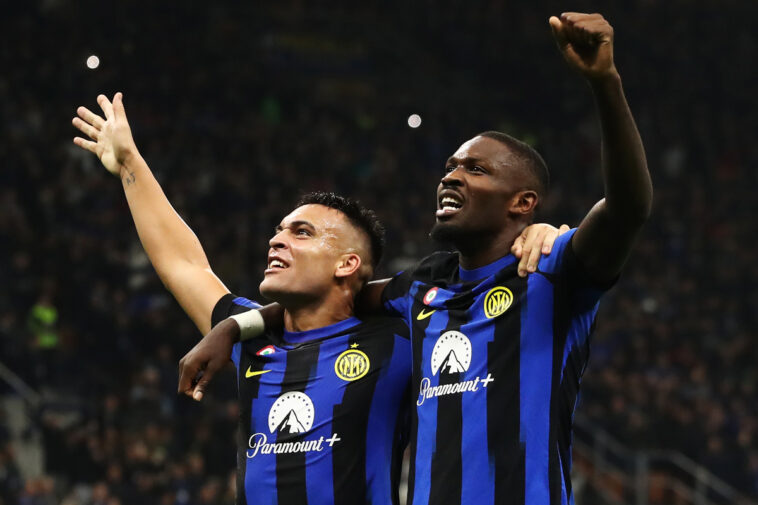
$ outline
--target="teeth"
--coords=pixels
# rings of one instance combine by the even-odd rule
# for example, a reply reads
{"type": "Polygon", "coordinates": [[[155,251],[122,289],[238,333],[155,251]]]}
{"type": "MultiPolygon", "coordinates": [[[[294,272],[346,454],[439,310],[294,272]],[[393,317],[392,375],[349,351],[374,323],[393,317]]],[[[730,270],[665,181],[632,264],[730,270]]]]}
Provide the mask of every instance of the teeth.
{"type": "Polygon", "coordinates": [[[441,207],[444,209],[457,209],[462,207],[462,203],[458,200],[451,197],[447,196],[442,198],[441,202],[441,207]]]}
{"type": "Polygon", "coordinates": [[[272,260],[269,265],[269,268],[286,268],[286,265],[282,262],[278,260],[272,260]]]}

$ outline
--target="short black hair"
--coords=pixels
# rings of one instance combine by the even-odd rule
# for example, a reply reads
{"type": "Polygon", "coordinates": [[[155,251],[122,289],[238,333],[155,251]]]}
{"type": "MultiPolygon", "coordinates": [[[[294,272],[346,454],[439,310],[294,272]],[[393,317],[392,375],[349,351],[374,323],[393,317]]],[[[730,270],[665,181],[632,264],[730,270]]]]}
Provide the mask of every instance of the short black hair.
{"type": "Polygon", "coordinates": [[[341,196],[331,192],[312,192],[304,195],[297,202],[296,207],[311,204],[316,204],[325,206],[339,211],[346,215],[352,224],[366,233],[370,239],[371,251],[371,264],[374,268],[378,265],[383,253],[385,242],[385,230],[374,211],[363,206],[359,201],[341,196]]]}
{"type": "Polygon", "coordinates": [[[528,144],[509,135],[498,131],[487,131],[476,135],[496,140],[510,148],[514,153],[518,157],[523,161],[525,166],[536,180],[538,187],[535,188],[540,196],[544,196],[547,192],[549,187],[549,172],[546,163],[540,154],[532,147],[528,144]]]}

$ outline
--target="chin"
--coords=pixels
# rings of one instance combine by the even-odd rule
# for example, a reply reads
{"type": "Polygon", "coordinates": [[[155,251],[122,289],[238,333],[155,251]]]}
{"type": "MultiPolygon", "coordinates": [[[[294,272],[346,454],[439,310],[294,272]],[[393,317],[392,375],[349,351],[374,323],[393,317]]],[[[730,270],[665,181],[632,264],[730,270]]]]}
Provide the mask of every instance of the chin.
{"type": "Polygon", "coordinates": [[[430,236],[433,240],[442,244],[450,244],[455,245],[466,238],[467,232],[461,226],[441,221],[437,221],[430,232],[430,236]]]}

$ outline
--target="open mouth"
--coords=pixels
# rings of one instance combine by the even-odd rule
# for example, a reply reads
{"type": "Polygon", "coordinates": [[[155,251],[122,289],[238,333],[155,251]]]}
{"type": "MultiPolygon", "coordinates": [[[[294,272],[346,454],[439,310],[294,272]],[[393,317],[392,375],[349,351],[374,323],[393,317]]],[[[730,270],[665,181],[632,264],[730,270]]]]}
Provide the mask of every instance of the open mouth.
{"type": "Polygon", "coordinates": [[[462,199],[456,195],[452,194],[445,194],[440,197],[436,214],[437,217],[445,217],[453,215],[460,211],[463,205],[462,199]]]}
{"type": "Polygon", "coordinates": [[[285,269],[286,269],[290,266],[283,261],[277,258],[270,258],[265,273],[268,273],[285,269]]]}

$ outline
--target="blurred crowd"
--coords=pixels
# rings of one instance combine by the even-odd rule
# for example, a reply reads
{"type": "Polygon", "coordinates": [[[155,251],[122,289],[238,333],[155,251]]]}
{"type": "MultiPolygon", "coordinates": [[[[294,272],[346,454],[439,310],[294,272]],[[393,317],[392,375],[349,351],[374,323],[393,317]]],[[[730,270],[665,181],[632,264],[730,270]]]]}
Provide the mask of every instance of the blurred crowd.
{"type": "MultiPolygon", "coordinates": [[[[269,5],[147,5],[47,0],[10,5],[0,24],[10,44],[0,46],[0,261],[0,360],[44,398],[27,413],[31,421],[23,437],[42,437],[44,475],[24,478],[11,442],[8,414],[0,409],[0,504],[48,505],[187,504],[232,503],[234,493],[236,392],[232,370],[220,377],[201,405],[176,394],[178,360],[201,336],[156,277],[140,246],[118,180],[107,174],[94,156],[73,146],[70,120],[79,104],[97,111],[96,94],[122,91],[136,141],[174,206],[198,235],[214,270],[233,292],[256,299],[271,231],[303,191],[332,190],[356,197],[377,211],[388,230],[388,246],[380,275],[393,274],[434,249],[427,235],[433,219],[434,191],[446,159],[460,143],[482,130],[500,129],[533,143],[551,167],[552,189],[538,219],[575,225],[602,194],[598,132],[590,89],[562,63],[547,26],[547,17],[564,9],[561,2],[451,1],[324,3],[290,0],[269,5]],[[88,55],[97,53],[102,63],[94,71],[83,65],[88,55]],[[408,128],[406,119],[415,112],[423,119],[419,129],[408,128]]],[[[758,145],[751,136],[758,131],[758,80],[750,64],[758,54],[758,34],[750,23],[758,14],[758,3],[741,0],[636,0],[607,6],[581,0],[572,9],[601,10],[617,29],[617,64],[645,143],[655,186],[655,210],[621,279],[602,304],[578,411],[631,448],[676,449],[750,496],[758,496],[758,266],[754,259],[753,216],[758,215],[758,145]]],[[[14,389],[0,381],[0,394],[15,395],[14,389]]]]}

